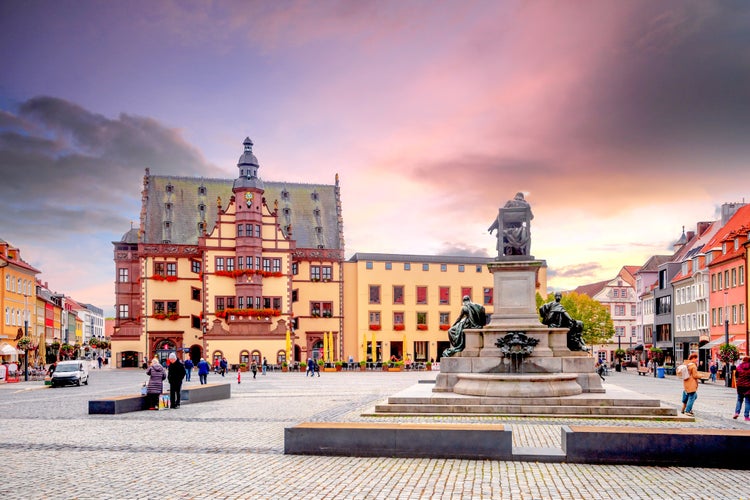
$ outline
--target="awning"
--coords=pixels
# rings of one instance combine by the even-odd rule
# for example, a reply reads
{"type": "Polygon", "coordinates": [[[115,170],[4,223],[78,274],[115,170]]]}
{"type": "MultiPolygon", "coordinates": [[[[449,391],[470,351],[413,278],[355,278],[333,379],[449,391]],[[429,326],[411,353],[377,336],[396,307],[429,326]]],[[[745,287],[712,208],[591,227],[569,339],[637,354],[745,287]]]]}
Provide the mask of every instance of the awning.
{"type": "Polygon", "coordinates": [[[735,346],[739,346],[745,343],[745,339],[740,339],[742,340],[734,340],[730,342],[731,344],[735,346]]]}
{"type": "MultiPolygon", "coordinates": [[[[708,349],[716,347],[725,343],[725,338],[721,337],[710,342],[700,347],[700,349],[708,349]]],[[[745,342],[744,338],[743,340],[734,340],[734,336],[729,342],[734,345],[739,345],[745,342]]]]}
{"type": "Polygon", "coordinates": [[[637,344],[631,349],[634,351],[640,351],[644,350],[644,345],[642,344],[637,344]]]}
{"type": "Polygon", "coordinates": [[[19,354],[19,351],[9,344],[5,343],[0,348],[0,355],[15,355],[19,354]]]}

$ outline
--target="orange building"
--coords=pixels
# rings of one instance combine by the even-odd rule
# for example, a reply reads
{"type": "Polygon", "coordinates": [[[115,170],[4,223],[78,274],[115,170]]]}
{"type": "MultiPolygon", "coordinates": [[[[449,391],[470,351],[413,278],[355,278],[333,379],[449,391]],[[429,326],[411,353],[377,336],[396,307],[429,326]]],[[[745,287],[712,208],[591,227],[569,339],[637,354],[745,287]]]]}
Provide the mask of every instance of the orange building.
{"type": "Polygon", "coordinates": [[[0,287],[0,310],[3,316],[0,325],[0,358],[7,360],[17,360],[20,353],[16,348],[18,340],[27,334],[35,345],[45,341],[37,337],[35,329],[36,321],[36,275],[41,272],[21,259],[21,251],[0,238],[0,274],[2,281],[0,287]]]}

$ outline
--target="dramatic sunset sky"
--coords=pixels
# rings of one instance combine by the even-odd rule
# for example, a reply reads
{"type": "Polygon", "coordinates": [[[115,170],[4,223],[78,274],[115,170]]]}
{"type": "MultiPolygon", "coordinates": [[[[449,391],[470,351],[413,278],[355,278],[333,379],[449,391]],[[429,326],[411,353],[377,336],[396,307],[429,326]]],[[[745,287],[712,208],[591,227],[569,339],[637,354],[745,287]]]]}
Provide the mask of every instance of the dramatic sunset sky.
{"type": "Polygon", "coordinates": [[[623,265],[641,265],[652,254],[667,254],[683,229],[694,229],[697,221],[716,219],[720,204],[750,197],[750,1],[473,1],[405,0],[383,1],[23,1],[0,2],[0,237],[18,247],[53,290],[113,311],[113,245],[138,220],[144,168],[156,174],[235,178],[244,137],[253,138],[263,180],[330,183],[340,175],[347,258],[356,252],[494,256],[495,239],[486,232],[499,207],[521,190],[533,207],[532,254],[548,262],[551,288],[565,289],[613,277],[623,265]]]}

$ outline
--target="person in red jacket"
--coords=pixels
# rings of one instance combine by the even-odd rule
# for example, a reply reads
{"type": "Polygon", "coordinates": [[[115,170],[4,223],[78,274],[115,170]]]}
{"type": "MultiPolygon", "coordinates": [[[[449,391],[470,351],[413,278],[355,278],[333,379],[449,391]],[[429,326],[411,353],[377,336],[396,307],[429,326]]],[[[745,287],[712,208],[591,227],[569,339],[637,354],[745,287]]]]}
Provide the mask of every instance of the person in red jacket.
{"type": "Polygon", "coordinates": [[[745,404],[744,417],[744,421],[750,421],[750,356],[744,356],[741,362],[736,369],[736,377],[737,399],[734,417],[732,418],[737,419],[741,411],[743,400],[745,404]]]}

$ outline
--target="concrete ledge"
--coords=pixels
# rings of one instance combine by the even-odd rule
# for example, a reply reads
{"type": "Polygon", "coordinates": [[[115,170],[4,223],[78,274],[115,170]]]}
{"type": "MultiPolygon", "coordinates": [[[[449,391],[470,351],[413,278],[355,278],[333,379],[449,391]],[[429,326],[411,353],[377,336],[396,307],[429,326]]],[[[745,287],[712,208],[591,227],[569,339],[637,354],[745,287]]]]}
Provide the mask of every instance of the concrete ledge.
{"type": "MultiPolygon", "coordinates": [[[[139,394],[134,394],[89,401],[89,414],[103,414],[110,415],[147,410],[146,402],[146,398],[139,394]]],[[[181,389],[181,404],[197,403],[231,398],[231,384],[207,384],[181,389]]]]}
{"type": "Polygon", "coordinates": [[[512,433],[501,425],[421,424],[396,424],[315,422],[309,422],[285,429],[284,440],[284,454],[339,456],[426,458],[457,458],[510,460],[512,456],[512,433]]]}
{"type": "Polygon", "coordinates": [[[609,427],[589,426],[562,426],[562,449],[569,463],[655,465],[663,465],[712,467],[745,470],[750,469],[750,430],[739,430],[694,428],[688,429],[678,428],[609,427]]]}

